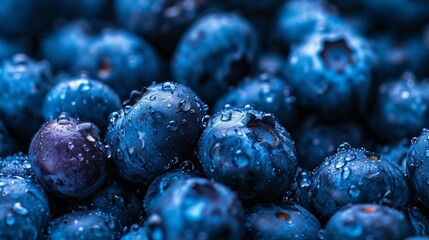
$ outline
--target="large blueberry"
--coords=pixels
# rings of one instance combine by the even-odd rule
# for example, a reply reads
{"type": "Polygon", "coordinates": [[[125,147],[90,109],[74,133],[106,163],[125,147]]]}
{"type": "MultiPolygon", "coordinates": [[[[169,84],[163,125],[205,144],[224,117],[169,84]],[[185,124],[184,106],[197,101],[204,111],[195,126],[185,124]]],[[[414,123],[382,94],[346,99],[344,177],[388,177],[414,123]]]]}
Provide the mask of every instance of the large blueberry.
{"type": "Polygon", "coordinates": [[[106,175],[106,151],[99,135],[99,130],[94,124],[87,122],[83,122],[63,114],[57,118],[46,123],[36,134],[33,138],[29,150],[29,161],[37,178],[47,191],[59,197],[66,198],[83,198],[96,191],[104,182],[106,175]]]}
{"type": "Polygon", "coordinates": [[[95,32],[94,27],[89,22],[82,20],[75,20],[75,21],[60,25],[43,37],[40,47],[42,57],[49,61],[56,70],[68,70],[72,67],[79,55],[84,52],[89,45],[94,36],[95,32]],[[61,54],[57,53],[61,49],[61,54]]]}
{"type": "Polygon", "coordinates": [[[48,240],[56,240],[79,239],[118,239],[121,235],[122,228],[117,219],[101,211],[80,211],[67,214],[52,221],[49,227],[47,237],[48,240]]]}
{"type": "Polygon", "coordinates": [[[315,240],[319,239],[319,231],[321,230],[321,226],[317,218],[304,208],[296,204],[282,206],[271,204],[264,204],[260,205],[257,205],[248,210],[246,222],[246,226],[248,230],[248,237],[255,240],[264,239],[276,240],[287,239],[302,239],[315,240]]]}
{"type": "Polygon", "coordinates": [[[148,187],[145,195],[144,202],[144,206],[145,210],[148,215],[152,214],[154,208],[157,204],[162,195],[167,191],[172,184],[180,180],[187,179],[193,177],[199,177],[202,175],[198,171],[194,170],[194,166],[189,160],[185,160],[180,164],[180,169],[176,169],[163,174],[155,179],[148,187]]]}
{"type": "Polygon", "coordinates": [[[31,166],[28,160],[28,156],[26,155],[13,155],[0,159],[0,176],[7,176],[5,177],[17,176],[25,178],[29,178],[35,180],[35,178],[34,174],[31,169],[31,166]]]}
{"type": "Polygon", "coordinates": [[[300,44],[293,48],[289,57],[288,65],[285,71],[292,86],[296,91],[297,96],[302,106],[311,111],[328,120],[337,120],[345,118],[365,112],[369,99],[370,89],[373,83],[373,72],[375,65],[375,58],[371,48],[366,39],[351,31],[334,30],[336,31],[319,32],[312,35],[300,44]]]}
{"type": "Polygon", "coordinates": [[[232,107],[242,108],[249,104],[258,110],[274,114],[285,128],[292,131],[298,115],[298,111],[296,102],[296,98],[290,86],[283,79],[265,74],[263,74],[256,77],[247,79],[218,100],[214,108],[214,112],[221,111],[227,103],[232,107]]]}
{"type": "Polygon", "coordinates": [[[145,88],[141,92],[133,91],[129,100],[124,103],[123,109],[111,114],[109,129],[106,135],[106,141],[110,148],[112,156],[121,176],[130,181],[148,184],[171,167],[177,166],[185,158],[191,155],[203,129],[203,119],[206,113],[206,106],[192,90],[184,85],[170,82],[165,82],[145,88]]]}
{"type": "Polygon", "coordinates": [[[424,129],[419,137],[412,140],[412,144],[409,149],[407,160],[407,170],[411,185],[416,198],[427,208],[429,209],[429,131],[426,129],[424,129]]]}
{"type": "Polygon", "coordinates": [[[98,79],[109,85],[123,99],[127,98],[132,90],[141,88],[148,85],[157,80],[160,74],[160,61],[152,46],[142,39],[133,34],[120,30],[114,30],[106,29],[103,33],[95,38],[88,47],[86,51],[79,55],[73,68],[76,73],[82,71],[88,72],[89,76],[93,78],[98,79]]]}
{"type": "Polygon", "coordinates": [[[363,145],[365,132],[362,126],[354,122],[338,123],[335,124],[325,123],[313,117],[311,117],[303,122],[296,135],[296,145],[298,156],[298,163],[300,167],[311,171],[317,168],[323,161],[327,157],[335,153],[337,146],[346,141],[353,145],[363,145]]]}
{"type": "Polygon", "coordinates": [[[221,111],[211,118],[201,137],[198,148],[198,155],[204,171],[207,176],[230,187],[244,199],[251,199],[255,198],[269,200],[277,198],[289,188],[297,169],[297,162],[295,148],[289,134],[279,123],[273,115],[247,108],[243,109],[234,108],[221,111]]]}
{"type": "Polygon", "coordinates": [[[3,157],[12,154],[16,148],[14,140],[11,137],[6,128],[1,120],[0,121],[0,157],[3,157]]]}
{"type": "Polygon", "coordinates": [[[352,149],[348,143],[344,143],[339,146],[337,153],[325,159],[325,160],[315,172],[311,184],[311,191],[313,204],[317,212],[324,218],[328,218],[334,214],[337,210],[346,205],[352,203],[382,203],[394,207],[398,207],[405,206],[408,202],[410,196],[410,192],[405,175],[399,166],[379,155],[362,149],[352,149]]]}
{"type": "Polygon", "coordinates": [[[372,204],[359,204],[347,206],[338,211],[328,222],[325,228],[324,239],[351,240],[382,239],[401,240],[406,237],[415,235],[410,223],[403,213],[391,208],[384,206],[372,204]]]}
{"type": "Polygon", "coordinates": [[[185,180],[176,182],[160,199],[148,221],[148,231],[149,239],[189,239],[187,240],[200,239],[214,240],[217,239],[241,239],[244,233],[244,212],[240,202],[235,194],[223,185],[199,178],[192,178],[185,180]]]}
{"type": "Polygon", "coordinates": [[[3,61],[0,66],[0,117],[11,131],[12,135],[17,139],[27,143],[31,137],[39,128],[43,123],[43,119],[41,115],[41,110],[44,97],[51,83],[51,72],[48,63],[44,61],[36,62],[24,55],[19,54],[10,59],[3,61]]]}
{"type": "Polygon", "coordinates": [[[250,73],[256,58],[256,51],[257,41],[255,31],[248,21],[236,14],[230,13],[213,13],[200,18],[194,25],[189,28],[180,41],[177,48],[171,64],[172,75],[177,82],[182,83],[190,87],[208,103],[213,103],[216,99],[227,91],[228,87],[235,84],[250,73]]]}
{"type": "Polygon", "coordinates": [[[47,196],[42,188],[32,180],[15,176],[13,177],[0,177],[0,194],[1,198],[0,203],[0,239],[27,239],[31,240],[42,239],[43,233],[49,222],[49,208],[47,196]]]}
{"type": "Polygon", "coordinates": [[[109,115],[113,112],[119,110],[121,107],[121,102],[119,96],[109,87],[103,83],[96,80],[89,79],[86,75],[80,75],[82,76],[59,82],[50,89],[45,98],[42,113],[46,122],[57,117],[63,112],[66,112],[72,116],[78,118],[82,121],[88,121],[94,123],[103,132],[107,131],[109,115]]]}
{"type": "Polygon", "coordinates": [[[408,74],[404,74],[400,79],[393,81],[383,83],[378,90],[377,97],[375,105],[371,111],[370,115],[367,119],[372,130],[377,138],[383,141],[398,141],[405,137],[412,137],[418,135],[422,128],[426,127],[429,120],[429,81],[416,81],[412,75],[408,74]]]}
{"type": "Polygon", "coordinates": [[[168,54],[173,50],[183,32],[190,26],[205,8],[210,0],[149,0],[145,1],[123,0],[116,0],[114,8],[117,21],[125,28],[130,31],[138,34],[149,40],[159,48],[168,54]]]}

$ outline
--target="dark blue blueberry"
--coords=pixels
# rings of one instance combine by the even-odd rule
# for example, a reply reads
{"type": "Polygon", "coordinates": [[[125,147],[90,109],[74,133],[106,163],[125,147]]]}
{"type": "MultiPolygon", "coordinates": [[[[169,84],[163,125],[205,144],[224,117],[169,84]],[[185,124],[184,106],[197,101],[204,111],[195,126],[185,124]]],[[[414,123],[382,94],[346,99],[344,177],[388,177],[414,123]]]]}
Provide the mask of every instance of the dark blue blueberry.
{"type": "Polygon", "coordinates": [[[59,16],[64,17],[73,18],[78,17],[82,17],[86,19],[105,18],[111,17],[112,11],[113,0],[89,0],[91,1],[83,0],[60,0],[59,3],[59,16]]]}
{"type": "Polygon", "coordinates": [[[311,185],[311,191],[313,203],[316,210],[322,217],[327,218],[331,216],[339,209],[347,204],[364,203],[380,203],[395,207],[405,206],[408,202],[410,196],[410,192],[405,175],[402,171],[399,166],[391,162],[380,155],[361,149],[352,149],[348,143],[344,143],[339,146],[337,153],[325,159],[324,163],[315,171],[311,185]]]}
{"type": "Polygon", "coordinates": [[[0,157],[4,157],[13,153],[16,148],[14,140],[11,137],[6,128],[1,120],[0,121],[0,157]]]}
{"type": "Polygon", "coordinates": [[[148,221],[148,231],[149,239],[162,239],[166,240],[177,239],[186,239],[190,240],[197,239],[217,240],[218,239],[230,240],[241,239],[244,234],[244,211],[239,200],[235,194],[227,188],[220,184],[201,178],[191,178],[186,180],[175,182],[170,188],[160,199],[148,221]]]}
{"type": "Polygon", "coordinates": [[[25,178],[29,178],[35,180],[35,178],[34,174],[31,169],[31,166],[28,160],[28,156],[26,155],[21,155],[17,154],[19,155],[13,155],[0,159],[0,176],[7,176],[5,177],[17,176],[25,178]]]}
{"type": "Polygon", "coordinates": [[[380,153],[382,155],[388,160],[400,166],[403,171],[406,172],[407,158],[407,156],[410,144],[410,140],[406,139],[403,139],[403,140],[387,145],[378,146],[376,152],[380,153]]]}
{"type": "Polygon", "coordinates": [[[208,103],[213,103],[217,98],[225,93],[230,86],[235,84],[250,73],[256,58],[256,49],[257,43],[256,34],[253,28],[247,20],[233,13],[213,13],[200,18],[182,37],[172,61],[171,67],[173,76],[176,81],[184,84],[190,87],[208,103]]]}
{"type": "Polygon", "coordinates": [[[149,240],[147,233],[148,230],[147,225],[140,226],[132,224],[130,231],[122,236],[121,240],[149,240]]]}
{"type": "Polygon", "coordinates": [[[338,30],[335,31],[313,34],[302,43],[293,48],[289,57],[288,66],[285,70],[292,87],[297,90],[297,97],[302,105],[309,110],[328,120],[337,120],[363,113],[366,109],[369,98],[370,89],[373,82],[373,71],[375,64],[375,58],[368,42],[363,38],[357,34],[350,31],[344,31],[338,30]]]}
{"type": "Polygon", "coordinates": [[[341,27],[345,27],[343,22],[336,17],[336,10],[325,1],[302,0],[300,1],[286,1],[277,14],[275,22],[274,34],[276,40],[284,49],[288,50],[291,44],[298,44],[302,42],[310,35],[316,32],[330,30],[331,28],[335,29],[341,27]]]}
{"type": "Polygon", "coordinates": [[[428,71],[425,62],[429,62],[429,46],[424,42],[424,38],[420,36],[407,36],[407,38],[390,34],[387,34],[376,37],[373,41],[375,51],[379,60],[379,65],[377,68],[378,73],[382,79],[395,78],[408,71],[412,72],[418,76],[423,77],[427,76],[428,71]]]}
{"type": "Polygon", "coordinates": [[[163,174],[155,179],[148,187],[145,195],[144,202],[144,206],[145,210],[148,215],[152,214],[154,208],[158,203],[160,198],[169,188],[175,182],[193,177],[199,177],[202,175],[198,171],[194,170],[194,166],[191,161],[185,160],[180,164],[180,169],[176,169],[163,174]]]}
{"type": "Polygon", "coordinates": [[[50,225],[48,230],[47,239],[50,240],[83,239],[110,239],[114,240],[120,238],[122,229],[121,224],[113,217],[101,211],[80,211],[67,214],[54,220],[50,225]]]}
{"type": "Polygon", "coordinates": [[[273,115],[247,108],[245,109],[225,109],[211,118],[201,137],[198,148],[199,159],[205,174],[209,177],[230,187],[239,194],[242,199],[257,199],[272,200],[282,195],[290,186],[297,170],[297,162],[295,148],[289,134],[279,123],[273,115]]]}
{"type": "Polygon", "coordinates": [[[61,198],[84,198],[99,189],[103,183],[106,177],[106,151],[99,135],[99,130],[94,124],[87,122],[82,122],[67,115],[61,115],[56,119],[52,120],[43,125],[33,138],[29,150],[29,161],[37,178],[47,191],[61,198]]]}
{"type": "Polygon", "coordinates": [[[117,94],[109,87],[103,83],[96,80],[89,79],[86,75],[81,75],[81,76],[60,82],[53,86],[47,94],[45,98],[42,113],[45,120],[46,121],[56,118],[63,112],[67,112],[70,116],[78,118],[82,121],[88,121],[94,123],[103,132],[107,131],[109,115],[113,112],[119,110],[121,107],[121,101],[117,94]]]}
{"type": "Polygon", "coordinates": [[[183,85],[170,82],[158,84],[142,89],[142,92],[133,91],[129,100],[125,101],[122,110],[111,114],[109,129],[106,135],[106,142],[110,147],[113,159],[122,177],[130,181],[148,184],[157,177],[171,168],[179,165],[181,160],[193,154],[194,148],[203,129],[203,119],[206,113],[207,107],[191,89],[183,85]]]}
{"type": "Polygon", "coordinates": [[[49,210],[48,199],[42,187],[31,180],[15,176],[13,177],[0,177],[0,194],[1,198],[0,203],[0,239],[42,239],[43,233],[49,222],[49,210]]]}
{"type": "Polygon", "coordinates": [[[319,231],[321,230],[321,226],[317,218],[304,208],[296,204],[281,206],[269,204],[263,204],[261,205],[257,205],[248,210],[246,222],[246,226],[248,231],[248,239],[261,240],[299,239],[318,240],[319,238],[319,231]]]}
{"type": "Polygon", "coordinates": [[[191,25],[206,7],[209,0],[149,0],[145,1],[123,0],[116,0],[114,8],[117,20],[121,26],[132,32],[140,35],[149,40],[156,46],[169,55],[174,48],[183,32],[191,25]]]}
{"type": "Polygon", "coordinates": [[[367,120],[375,136],[382,141],[398,141],[404,138],[418,135],[422,128],[426,127],[429,120],[429,81],[415,81],[414,77],[410,74],[404,74],[400,79],[390,82],[383,83],[378,90],[376,102],[367,120]]]}
{"type": "Polygon", "coordinates": [[[7,58],[9,58],[16,54],[21,53],[28,53],[29,51],[29,43],[27,39],[19,38],[18,39],[14,38],[7,38],[2,36],[1,38],[0,36],[0,60],[7,58]]]}
{"type": "Polygon", "coordinates": [[[303,122],[296,136],[297,140],[296,146],[298,155],[298,165],[303,168],[311,171],[317,168],[323,161],[327,157],[335,153],[337,146],[346,141],[353,145],[360,145],[364,144],[364,139],[365,131],[359,124],[352,122],[337,124],[324,123],[314,118],[310,118],[303,122]]]}
{"type": "Polygon", "coordinates": [[[259,57],[257,61],[256,70],[257,73],[267,73],[267,74],[279,77],[285,77],[284,74],[284,69],[287,64],[287,58],[280,54],[276,52],[263,52],[259,57]]]}
{"type": "Polygon", "coordinates": [[[422,134],[417,138],[412,138],[412,144],[409,149],[407,160],[407,169],[408,175],[414,194],[418,201],[422,203],[425,207],[429,209],[429,132],[427,129],[423,129],[422,134]]]}
{"type": "Polygon", "coordinates": [[[409,205],[411,206],[407,207],[405,213],[410,221],[415,231],[416,235],[421,236],[429,236],[429,216],[424,215],[424,211],[423,213],[418,207],[414,205],[409,205]]]}
{"type": "Polygon", "coordinates": [[[299,168],[298,168],[297,172],[291,187],[287,190],[283,196],[282,203],[285,204],[291,204],[296,203],[303,207],[309,211],[314,213],[314,209],[311,196],[311,184],[313,176],[312,172],[299,168]]]}
{"type": "Polygon", "coordinates": [[[42,39],[40,48],[42,57],[50,62],[55,69],[60,70],[70,70],[74,64],[79,55],[87,49],[93,39],[95,32],[94,27],[89,22],[82,20],[77,20],[72,22],[68,22],[59,26],[49,33],[42,39]],[[59,54],[59,49],[62,52],[59,54]]]}
{"type": "Polygon", "coordinates": [[[48,63],[44,61],[38,62],[32,60],[25,55],[18,54],[11,59],[3,61],[0,67],[0,117],[4,122],[7,128],[11,130],[11,134],[17,139],[28,144],[30,138],[39,128],[43,123],[43,119],[41,115],[41,111],[43,100],[51,82],[51,72],[48,63]]]}
{"type": "Polygon", "coordinates": [[[235,88],[231,90],[225,95],[218,100],[214,108],[213,112],[221,111],[228,103],[231,107],[242,108],[248,104],[258,110],[274,114],[279,120],[283,126],[289,130],[293,130],[298,114],[298,111],[296,102],[296,98],[291,88],[283,79],[265,74],[262,74],[257,77],[249,78],[242,82],[235,88]]]}
{"type": "Polygon", "coordinates": [[[351,240],[382,239],[401,240],[406,237],[414,235],[414,231],[405,216],[400,212],[394,209],[384,206],[372,204],[358,204],[347,206],[338,211],[328,222],[325,228],[324,239],[351,240]]]}
{"type": "Polygon", "coordinates": [[[1,2],[0,15],[0,22],[4,24],[0,24],[0,35],[26,35],[35,34],[42,30],[48,26],[53,17],[58,5],[57,5],[59,1],[53,0],[24,0],[20,1],[10,0],[4,0],[1,2]]]}
{"type": "Polygon", "coordinates": [[[99,36],[95,38],[85,52],[79,55],[74,66],[74,72],[86,71],[92,78],[101,80],[112,88],[123,99],[127,98],[132,90],[141,88],[148,85],[157,80],[160,74],[160,61],[152,46],[142,39],[130,33],[120,30],[111,30],[107,29],[99,36]]]}

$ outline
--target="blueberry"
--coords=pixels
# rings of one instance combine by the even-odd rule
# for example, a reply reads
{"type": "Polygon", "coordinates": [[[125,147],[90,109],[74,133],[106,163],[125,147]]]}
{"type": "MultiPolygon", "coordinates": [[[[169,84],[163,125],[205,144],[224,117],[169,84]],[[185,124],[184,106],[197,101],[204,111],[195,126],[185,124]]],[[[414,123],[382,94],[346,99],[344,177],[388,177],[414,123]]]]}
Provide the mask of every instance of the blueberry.
{"type": "Polygon", "coordinates": [[[148,221],[148,233],[149,239],[190,239],[205,239],[209,240],[213,239],[241,239],[244,233],[244,211],[236,195],[227,188],[220,184],[212,182],[208,180],[199,178],[192,178],[185,180],[176,182],[161,198],[155,208],[154,212],[150,217],[148,221]]]}
{"type": "Polygon", "coordinates": [[[200,177],[202,174],[195,170],[193,164],[188,160],[181,163],[181,168],[169,171],[158,177],[148,186],[144,200],[144,206],[145,210],[148,215],[152,214],[154,208],[157,204],[162,195],[168,190],[171,185],[180,180],[187,179],[193,177],[200,177]]]}
{"type": "Polygon", "coordinates": [[[248,210],[246,222],[246,226],[248,230],[248,238],[256,240],[261,239],[269,239],[273,240],[288,239],[308,239],[315,240],[319,239],[318,233],[321,229],[321,226],[317,218],[304,208],[296,204],[281,206],[270,204],[260,204],[248,210]]]}
{"type": "Polygon", "coordinates": [[[29,42],[27,39],[21,38],[12,38],[1,36],[0,39],[0,60],[7,58],[9,58],[16,54],[21,53],[27,53],[30,51],[29,42]]]}
{"type": "Polygon", "coordinates": [[[134,89],[140,89],[144,86],[148,85],[157,80],[160,74],[159,70],[160,61],[152,46],[145,41],[130,33],[120,30],[111,30],[107,29],[93,40],[85,52],[79,55],[73,68],[74,72],[87,71],[90,77],[101,80],[112,88],[123,99],[127,98],[130,92],[134,89]]]}
{"type": "Polygon", "coordinates": [[[34,174],[31,169],[31,166],[28,160],[28,156],[26,155],[21,155],[17,154],[19,155],[13,155],[0,159],[0,176],[10,177],[13,176],[18,176],[23,178],[27,178],[35,180],[35,178],[34,174]]]}
{"type": "Polygon", "coordinates": [[[263,74],[256,77],[247,79],[218,100],[214,108],[214,112],[217,112],[223,109],[226,104],[228,104],[233,107],[243,108],[248,104],[252,105],[255,109],[274,114],[279,120],[288,130],[292,130],[296,121],[298,115],[298,111],[296,102],[296,98],[291,88],[283,79],[265,74],[263,74]]]}
{"type": "Polygon", "coordinates": [[[217,98],[225,93],[229,86],[233,85],[250,73],[256,58],[256,51],[257,41],[255,31],[248,21],[238,15],[231,13],[212,13],[201,18],[191,26],[183,36],[179,43],[172,61],[171,67],[172,75],[177,82],[182,83],[190,87],[208,103],[213,103],[217,98]]]}
{"type": "Polygon", "coordinates": [[[79,211],[77,212],[72,212],[54,220],[49,227],[47,237],[48,240],[83,239],[118,239],[121,235],[122,228],[119,222],[113,217],[101,211],[79,211]]]}
{"type": "Polygon", "coordinates": [[[300,44],[293,48],[289,57],[288,66],[285,71],[293,88],[297,90],[297,96],[302,106],[328,120],[337,120],[349,117],[356,114],[363,113],[366,109],[369,98],[370,89],[373,83],[373,72],[375,65],[375,58],[368,42],[359,35],[350,31],[343,31],[338,30],[327,32],[321,32],[313,34],[300,44]]]}
{"type": "Polygon", "coordinates": [[[121,101],[117,94],[109,87],[103,83],[96,80],[89,79],[86,75],[82,75],[65,81],[62,81],[58,83],[50,89],[45,98],[42,111],[45,121],[53,119],[59,116],[62,112],[66,112],[72,116],[78,118],[83,121],[88,121],[93,123],[97,126],[104,132],[107,130],[108,124],[108,118],[111,113],[120,109],[121,107],[121,101]]]}
{"type": "Polygon", "coordinates": [[[191,25],[206,7],[209,0],[152,0],[144,1],[122,0],[116,0],[114,8],[117,20],[119,24],[128,30],[142,36],[150,41],[164,52],[168,54],[173,50],[183,32],[191,25]]]}
{"type": "Polygon", "coordinates": [[[94,26],[87,21],[81,20],[75,20],[75,21],[62,24],[54,29],[45,36],[43,38],[40,45],[42,57],[49,61],[56,70],[70,70],[74,64],[79,55],[87,49],[94,37],[96,30],[94,26]],[[58,54],[59,49],[61,49],[61,54],[58,54]]]}
{"type": "Polygon", "coordinates": [[[405,213],[410,221],[414,229],[416,234],[420,236],[429,236],[429,216],[425,216],[423,212],[416,206],[415,205],[411,205],[406,208],[406,209],[405,213]]]}
{"type": "Polygon", "coordinates": [[[0,194],[1,198],[0,203],[0,239],[42,239],[43,233],[49,222],[49,209],[47,197],[43,189],[32,180],[23,178],[16,176],[11,177],[0,177],[0,194]]]}
{"type": "Polygon", "coordinates": [[[381,85],[378,91],[376,104],[371,111],[368,121],[371,128],[377,138],[383,141],[398,141],[406,137],[410,138],[419,134],[422,128],[424,128],[429,120],[429,81],[416,81],[413,75],[409,74],[404,74],[400,79],[390,82],[386,82],[381,85]]]}
{"type": "Polygon", "coordinates": [[[101,189],[88,197],[79,201],[73,200],[69,202],[71,209],[78,210],[99,210],[109,214],[109,215],[114,216],[123,226],[128,225],[139,219],[143,214],[143,205],[141,201],[143,195],[139,188],[138,188],[114,175],[110,175],[101,189]]]}
{"type": "Polygon", "coordinates": [[[407,170],[410,182],[415,196],[425,207],[429,209],[429,163],[428,159],[429,153],[429,131],[423,128],[422,134],[417,138],[412,138],[412,145],[410,146],[407,158],[407,170]]]}
{"type": "Polygon", "coordinates": [[[26,144],[31,137],[39,128],[44,123],[40,112],[42,107],[44,97],[48,89],[51,82],[51,72],[48,63],[44,61],[38,62],[34,61],[25,55],[19,54],[10,59],[3,61],[0,66],[0,96],[0,117],[16,139],[26,144]]]}
{"type": "Polygon", "coordinates": [[[0,121],[0,157],[3,157],[12,154],[16,148],[14,140],[13,140],[8,132],[8,131],[1,120],[0,121]]]}
{"type": "Polygon", "coordinates": [[[110,147],[113,159],[122,177],[132,182],[137,182],[148,184],[158,176],[179,164],[181,159],[189,157],[193,152],[194,148],[203,129],[203,117],[205,116],[207,107],[191,89],[183,85],[170,82],[165,82],[145,88],[141,92],[133,91],[129,99],[124,104],[121,110],[111,114],[109,129],[106,135],[106,142],[110,147]]]}
{"type": "Polygon", "coordinates": [[[83,122],[62,113],[58,118],[45,123],[33,138],[29,150],[29,161],[37,178],[47,191],[61,198],[83,198],[96,191],[104,182],[106,175],[106,151],[99,135],[99,130],[94,124],[87,122],[83,122]]]}
{"type": "Polygon", "coordinates": [[[346,205],[352,203],[371,203],[376,202],[386,204],[393,207],[399,207],[404,206],[408,203],[410,192],[405,176],[400,167],[386,159],[382,156],[362,149],[352,149],[348,143],[344,143],[339,146],[338,153],[326,158],[322,165],[315,171],[311,185],[311,192],[314,206],[316,210],[322,217],[327,218],[333,215],[337,210],[346,205]]]}
{"type": "Polygon", "coordinates": [[[28,35],[37,33],[48,26],[53,17],[59,1],[51,0],[26,0],[22,1],[8,0],[1,1],[0,20],[1,24],[0,29],[0,35],[28,35]]]}
{"type": "Polygon", "coordinates": [[[255,198],[269,200],[277,198],[289,188],[297,169],[297,162],[295,148],[289,134],[272,114],[261,112],[246,107],[245,109],[225,109],[211,118],[201,137],[198,148],[198,154],[203,170],[207,176],[230,187],[239,194],[242,199],[251,199],[255,198]]]}
{"type": "Polygon", "coordinates": [[[325,228],[324,237],[326,239],[336,239],[340,240],[345,239],[363,239],[385,239],[400,240],[413,235],[414,232],[409,222],[402,213],[391,208],[384,206],[372,204],[358,204],[347,206],[338,211],[328,222],[325,228]]]}
{"type": "Polygon", "coordinates": [[[313,176],[312,172],[305,170],[301,168],[298,168],[293,182],[288,190],[283,194],[282,204],[288,204],[286,205],[294,204],[298,204],[306,209],[311,212],[314,212],[314,207],[312,202],[311,193],[311,184],[313,176]]]}
{"type": "Polygon", "coordinates": [[[130,231],[122,236],[121,240],[149,240],[149,238],[147,235],[147,225],[140,226],[140,227],[137,225],[132,225],[130,231]]]}
{"type": "Polygon", "coordinates": [[[406,139],[401,140],[388,145],[382,145],[378,146],[377,151],[387,159],[401,167],[401,168],[406,174],[407,156],[410,144],[410,140],[406,139]]]}
{"type": "Polygon", "coordinates": [[[303,0],[299,1],[286,1],[283,6],[280,7],[275,20],[274,34],[276,41],[284,48],[288,50],[291,44],[298,44],[302,42],[310,35],[316,32],[333,28],[334,29],[344,25],[344,23],[336,17],[336,13],[335,9],[324,1],[303,0]]]}
{"type": "Polygon", "coordinates": [[[362,145],[364,142],[364,138],[365,132],[362,126],[354,122],[336,123],[337,124],[325,123],[315,118],[311,117],[304,121],[301,125],[299,130],[296,135],[297,141],[296,145],[298,156],[298,163],[300,167],[311,171],[315,169],[323,162],[324,158],[329,156],[335,153],[337,146],[346,141],[353,145],[362,145]]]}

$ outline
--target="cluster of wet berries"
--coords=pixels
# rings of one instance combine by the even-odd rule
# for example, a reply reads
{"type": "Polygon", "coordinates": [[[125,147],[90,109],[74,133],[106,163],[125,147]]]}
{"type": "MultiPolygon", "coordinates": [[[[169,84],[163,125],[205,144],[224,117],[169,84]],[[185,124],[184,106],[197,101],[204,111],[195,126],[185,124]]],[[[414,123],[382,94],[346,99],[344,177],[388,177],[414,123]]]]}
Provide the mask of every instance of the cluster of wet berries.
{"type": "Polygon", "coordinates": [[[429,74],[429,2],[409,0],[251,0],[1,0],[0,8],[0,239],[151,239],[156,240],[329,239],[428,239],[429,231],[429,129],[429,74]]]}

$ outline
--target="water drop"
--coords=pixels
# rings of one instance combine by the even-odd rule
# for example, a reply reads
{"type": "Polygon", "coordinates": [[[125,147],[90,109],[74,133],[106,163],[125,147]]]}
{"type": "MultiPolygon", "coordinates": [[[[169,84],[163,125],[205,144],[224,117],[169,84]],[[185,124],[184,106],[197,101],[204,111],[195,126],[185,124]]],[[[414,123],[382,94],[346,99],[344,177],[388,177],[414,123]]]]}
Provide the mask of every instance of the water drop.
{"type": "Polygon", "coordinates": [[[356,158],[355,154],[347,154],[345,158],[345,161],[351,161],[355,159],[356,158]]]}
{"type": "Polygon", "coordinates": [[[346,167],[343,169],[342,176],[342,178],[345,179],[347,179],[351,173],[351,172],[350,168],[346,167]]]}
{"type": "Polygon", "coordinates": [[[237,166],[241,168],[248,166],[249,162],[249,158],[246,153],[242,152],[241,150],[237,150],[234,156],[234,161],[237,166]]]}
{"type": "Polygon", "coordinates": [[[232,112],[230,111],[225,111],[221,113],[221,121],[228,121],[230,120],[232,116],[232,112]]]}
{"type": "Polygon", "coordinates": [[[191,109],[191,104],[190,102],[186,100],[183,100],[179,102],[179,111],[187,112],[188,111],[191,109]]]}
{"type": "Polygon", "coordinates": [[[13,207],[12,209],[19,215],[23,215],[22,216],[27,214],[28,212],[28,210],[22,206],[20,202],[16,202],[13,207]]]}
{"type": "Polygon", "coordinates": [[[75,146],[73,146],[75,145],[71,142],[68,143],[68,148],[69,150],[73,150],[75,146]]]}
{"type": "Polygon", "coordinates": [[[340,153],[346,152],[351,150],[351,147],[349,143],[347,142],[342,143],[337,149],[337,152],[340,153]]]}
{"type": "Polygon", "coordinates": [[[359,188],[354,185],[352,185],[349,187],[349,191],[348,191],[351,197],[355,198],[359,196],[360,192],[359,188]]]}
{"type": "Polygon", "coordinates": [[[170,121],[167,126],[167,129],[169,129],[173,131],[176,131],[178,127],[176,122],[174,121],[170,121]]]}
{"type": "Polygon", "coordinates": [[[413,144],[413,145],[417,143],[418,139],[417,137],[413,137],[411,140],[411,144],[413,144]]]}
{"type": "Polygon", "coordinates": [[[14,224],[16,220],[13,214],[12,213],[8,213],[6,216],[6,219],[5,220],[6,224],[10,226],[14,224]]]}
{"type": "Polygon", "coordinates": [[[176,89],[176,85],[174,83],[170,82],[166,82],[162,84],[162,90],[164,91],[168,91],[172,92],[176,89]]]}
{"type": "Polygon", "coordinates": [[[112,156],[112,151],[109,145],[105,145],[105,148],[108,159],[109,158],[113,157],[112,156]]]}
{"type": "Polygon", "coordinates": [[[188,160],[183,161],[180,165],[180,169],[182,173],[183,174],[187,175],[191,174],[194,170],[194,166],[192,162],[188,160]]]}
{"type": "Polygon", "coordinates": [[[342,158],[341,157],[335,165],[336,168],[338,169],[342,167],[346,164],[345,160],[342,158]]]}
{"type": "Polygon", "coordinates": [[[247,104],[244,106],[244,110],[249,111],[250,111],[254,110],[253,106],[249,104],[247,104]]]}
{"type": "Polygon", "coordinates": [[[80,92],[84,92],[88,91],[92,88],[92,84],[87,80],[83,80],[80,84],[78,88],[78,89],[80,92]]]}
{"type": "Polygon", "coordinates": [[[60,115],[57,119],[57,123],[61,125],[65,125],[70,123],[70,118],[68,114],[64,114],[64,113],[60,115]]]}

